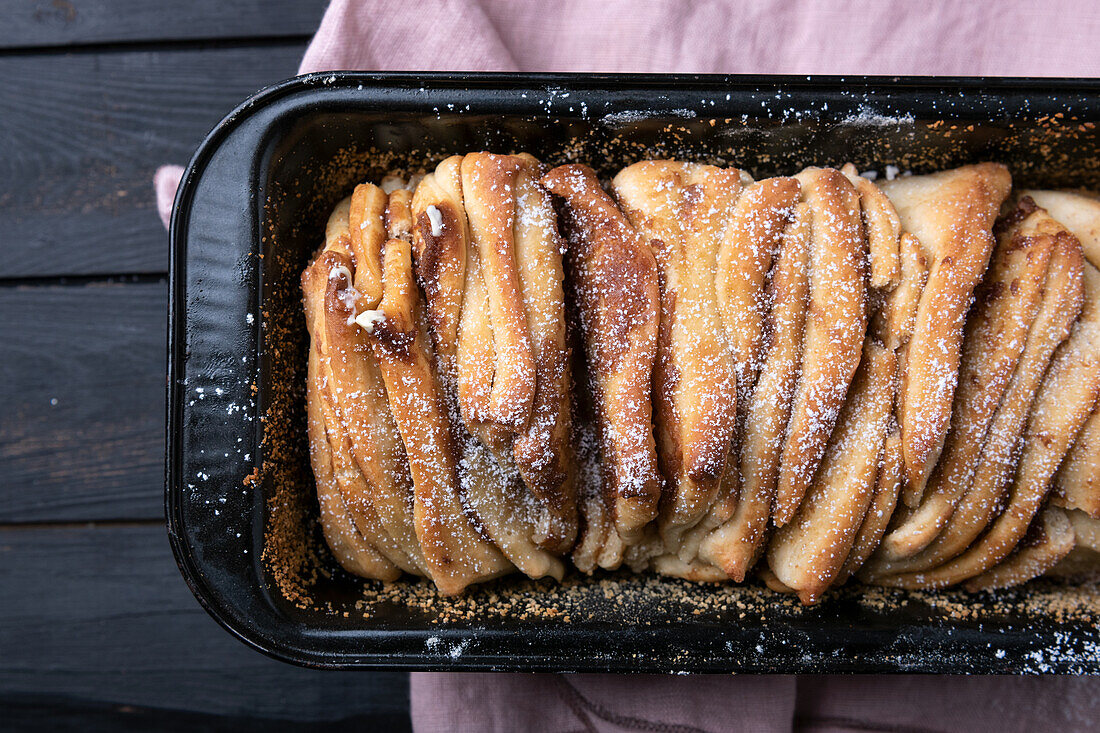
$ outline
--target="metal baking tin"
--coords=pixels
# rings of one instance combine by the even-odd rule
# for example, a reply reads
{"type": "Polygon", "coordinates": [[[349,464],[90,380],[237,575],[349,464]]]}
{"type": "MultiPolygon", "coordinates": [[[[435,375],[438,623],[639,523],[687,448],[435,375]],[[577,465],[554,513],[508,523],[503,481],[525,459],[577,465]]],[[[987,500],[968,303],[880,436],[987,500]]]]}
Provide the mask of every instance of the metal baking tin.
{"type": "Polygon", "coordinates": [[[315,504],[303,437],[304,324],[297,298],[299,272],[321,240],[325,216],[359,177],[382,174],[384,167],[476,150],[527,150],[553,163],[572,155],[607,173],[647,153],[733,163],[760,175],[853,161],[862,169],[925,169],[988,159],[1006,161],[1020,184],[1100,188],[1100,84],[1095,80],[336,73],[297,77],[260,91],[223,119],[197,150],[179,188],[171,228],[166,507],[169,537],[183,576],[204,608],[236,637],[276,658],[313,667],[643,672],[1099,672],[1100,647],[1095,614],[1061,615],[1034,610],[1030,597],[1059,592],[1046,581],[1003,596],[889,593],[883,603],[869,603],[860,592],[842,591],[811,610],[759,590],[743,604],[738,590],[616,575],[574,581],[569,609],[541,609],[528,584],[522,614],[485,610],[525,584],[515,578],[502,580],[455,612],[453,603],[408,602],[416,587],[406,584],[388,593],[343,573],[316,543],[315,504]],[[284,540],[300,530],[309,541],[311,558],[297,558],[284,540]],[[708,606],[708,593],[726,601],[708,606]]]}

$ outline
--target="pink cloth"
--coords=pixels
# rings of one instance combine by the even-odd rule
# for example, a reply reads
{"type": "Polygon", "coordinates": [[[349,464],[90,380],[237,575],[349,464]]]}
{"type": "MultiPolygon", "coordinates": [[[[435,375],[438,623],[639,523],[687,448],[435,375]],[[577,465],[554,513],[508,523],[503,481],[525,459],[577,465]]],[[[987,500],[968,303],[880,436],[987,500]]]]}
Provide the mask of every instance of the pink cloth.
{"type": "MultiPolygon", "coordinates": [[[[472,70],[1076,76],[1100,76],[1100,4],[1092,1],[970,3],[947,0],[908,2],[876,0],[761,0],[757,2],[694,2],[618,0],[510,2],[506,0],[395,3],[382,0],[334,0],[303,60],[300,72],[342,69],[373,70],[472,70]]],[[[430,674],[412,675],[412,716],[417,731],[779,731],[979,731],[1086,730],[1100,717],[1100,696],[1093,680],[1058,678],[840,677],[663,677],[659,676],[430,674]]],[[[158,209],[166,223],[182,169],[164,166],[155,176],[158,209]]]]}
{"type": "MultiPolygon", "coordinates": [[[[995,4],[941,0],[906,2],[895,0],[785,0],[683,2],[676,0],[563,0],[559,2],[503,0],[461,0],[397,3],[380,0],[333,0],[303,60],[298,73],[331,70],[415,70],[775,73],[808,74],[1053,76],[1100,77],[1100,4],[1092,0],[1003,0],[995,4]]],[[[167,166],[157,171],[156,188],[158,212],[167,225],[182,167],[167,166]]]]}

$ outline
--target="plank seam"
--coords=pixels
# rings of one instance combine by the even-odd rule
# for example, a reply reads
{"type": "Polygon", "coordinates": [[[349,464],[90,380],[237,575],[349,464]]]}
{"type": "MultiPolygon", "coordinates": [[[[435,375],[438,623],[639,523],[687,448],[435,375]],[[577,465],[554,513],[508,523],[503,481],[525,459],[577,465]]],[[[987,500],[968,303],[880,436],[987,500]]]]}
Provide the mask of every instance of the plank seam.
{"type": "Polygon", "coordinates": [[[281,46],[308,43],[313,36],[302,34],[276,35],[254,37],[240,36],[242,37],[150,40],[127,40],[73,43],[60,45],[40,44],[21,46],[0,47],[0,58],[39,55],[98,54],[161,51],[220,50],[218,49],[281,46]]]}
{"type": "Polygon", "coordinates": [[[165,526],[165,518],[129,519],[81,520],[37,520],[0,522],[0,531],[17,530],[66,529],[105,529],[135,527],[165,526]]]}
{"type": "Polygon", "coordinates": [[[164,272],[132,273],[112,275],[108,274],[76,275],[57,275],[0,277],[0,288],[51,287],[102,285],[149,284],[167,283],[168,273],[164,272]]]}

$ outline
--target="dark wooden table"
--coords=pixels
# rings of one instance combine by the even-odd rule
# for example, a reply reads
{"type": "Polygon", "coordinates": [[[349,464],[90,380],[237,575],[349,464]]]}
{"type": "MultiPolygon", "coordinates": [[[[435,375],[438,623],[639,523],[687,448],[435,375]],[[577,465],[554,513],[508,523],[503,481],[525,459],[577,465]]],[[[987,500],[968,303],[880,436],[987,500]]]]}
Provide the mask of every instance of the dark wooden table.
{"type": "Polygon", "coordinates": [[[408,728],[408,675],[397,673],[337,673],[299,669],[269,659],[237,642],[208,617],[186,588],[171,556],[163,521],[167,236],[155,212],[151,179],[159,163],[185,163],[206,132],[249,93],[292,74],[324,10],[325,0],[211,0],[165,3],[142,0],[0,0],[0,722],[3,729],[253,729],[278,721],[286,729],[339,728],[399,730],[408,728]]]}

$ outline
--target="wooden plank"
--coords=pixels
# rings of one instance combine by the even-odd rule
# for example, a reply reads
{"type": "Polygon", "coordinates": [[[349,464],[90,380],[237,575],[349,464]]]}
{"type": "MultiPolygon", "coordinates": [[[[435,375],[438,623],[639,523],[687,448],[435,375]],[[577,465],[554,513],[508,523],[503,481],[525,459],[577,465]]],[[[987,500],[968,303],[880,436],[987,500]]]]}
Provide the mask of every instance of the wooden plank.
{"type": "Polygon", "coordinates": [[[163,487],[167,282],[0,288],[0,454],[0,522],[112,519],[158,519],[163,516],[163,487]]]}
{"type": "Polygon", "coordinates": [[[375,712],[352,715],[336,720],[308,721],[221,715],[127,705],[112,705],[40,696],[19,695],[8,698],[0,695],[0,717],[9,731],[78,731],[82,733],[115,733],[119,731],[158,731],[162,733],[192,733],[199,731],[210,733],[244,733],[277,730],[281,733],[359,733],[363,731],[384,731],[394,733],[412,730],[408,712],[375,712]]]}
{"type": "Polygon", "coordinates": [[[227,113],[257,89],[294,74],[305,46],[303,42],[217,48],[0,56],[0,208],[0,278],[166,272],[168,260],[165,232],[155,210],[151,177],[159,164],[185,164],[206,133],[227,113]]]}
{"type": "Polygon", "coordinates": [[[0,16],[5,20],[0,26],[0,49],[67,46],[75,44],[309,36],[316,30],[328,0],[191,0],[187,2],[162,3],[145,0],[0,0],[0,16]]]}
{"type": "Polygon", "coordinates": [[[408,708],[407,675],[400,673],[349,673],[309,670],[274,661],[236,641],[205,613],[191,595],[174,564],[162,525],[92,528],[0,528],[0,650],[0,700],[26,699],[30,705],[56,699],[79,706],[88,701],[111,707],[132,706],[231,716],[242,719],[276,719],[336,721],[353,716],[403,717],[408,708]]]}

